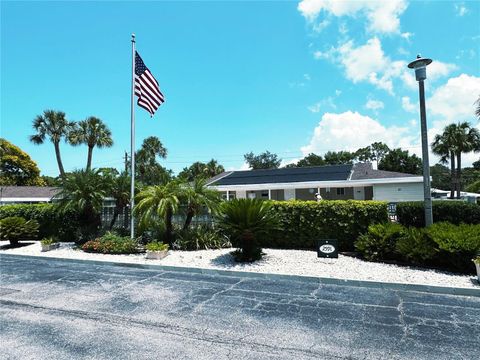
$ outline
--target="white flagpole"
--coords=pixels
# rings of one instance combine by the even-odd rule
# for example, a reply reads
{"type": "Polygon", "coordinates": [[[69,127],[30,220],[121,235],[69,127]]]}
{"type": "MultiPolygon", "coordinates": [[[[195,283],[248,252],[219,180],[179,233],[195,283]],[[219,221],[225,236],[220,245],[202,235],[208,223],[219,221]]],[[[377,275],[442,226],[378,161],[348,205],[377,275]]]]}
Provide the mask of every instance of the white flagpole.
{"type": "Polygon", "coordinates": [[[130,210],[131,224],[130,222],[131,229],[130,233],[131,239],[134,239],[135,234],[134,227],[134,218],[133,214],[134,202],[135,178],[135,101],[134,97],[135,75],[135,34],[132,34],[132,40],[131,38],[132,46],[132,73],[131,96],[131,189],[130,210]]]}

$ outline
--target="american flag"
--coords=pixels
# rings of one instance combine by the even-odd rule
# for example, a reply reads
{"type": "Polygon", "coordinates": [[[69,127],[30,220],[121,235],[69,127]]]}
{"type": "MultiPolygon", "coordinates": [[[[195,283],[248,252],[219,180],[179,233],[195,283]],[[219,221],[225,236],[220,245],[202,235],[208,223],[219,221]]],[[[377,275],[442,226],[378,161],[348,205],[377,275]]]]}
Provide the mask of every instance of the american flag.
{"type": "Polygon", "coordinates": [[[138,97],[137,104],[149,112],[153,116],[158,107],[165,101],[164,96],[160,90],[159,85],[157,81],[145,65],[142,59],[136,51],[135,56],[135,95],[138,97]]]}

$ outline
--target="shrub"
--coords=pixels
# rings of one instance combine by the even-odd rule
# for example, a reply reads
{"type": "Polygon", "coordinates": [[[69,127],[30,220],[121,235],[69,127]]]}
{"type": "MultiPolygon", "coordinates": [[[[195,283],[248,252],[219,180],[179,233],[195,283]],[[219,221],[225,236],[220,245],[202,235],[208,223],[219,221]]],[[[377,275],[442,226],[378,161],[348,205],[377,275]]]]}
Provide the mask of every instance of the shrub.
{"type": "Polygon", "coordinates": [[[248,262],[259,260],[262,256],[262,251],[260,241],[263,237],[267,236],[273,231],[279,227],[276,215],[271,209],[271,203],[256,199],[235,199],[222,204],[219,215],[217,219],[222,230],[234,246],[238,248],[234,255],[237,261],[248,262]]]}
{"type": "Polygon", "coordinates": [[[6,217],[0,221],[0,233],[1,239],[5,240],[9,240],[11,245],[17,245],[20,240],[30,240],[36,238],[38,231],[39,225],[36,220],[28,220],[28,221],[21,217],[6,217]]]}
{"type": "Polygon", "coordinates": [[[441,264],[455,271],[468,272],[473,271],[473,267],[471,260],[480,250],[480,225],[468,225],[464,224],[458,225],[454,225],[447,223],[437,223],[428,228],[428,233],[438,247],[439,251],[438,260],[441,264]]]}
{"type": "Polygon", "coordinates": [[[182,230],[176,235],[176,239],[173,245],[174,249],[185,250],[196,250],[219,249],[232,246],[231,245],[226,237],[218,231],[209,226],[204,225],[200,225],[187,230],[182,230]]]}
{"type": "Polygon", "coordinates": [[[430,236],[427,230],[423,228],[415,228],[413,227],[404,229],[401,236],[396,243],[396,250],[402,258],[412,263],[419,265],[427,265],[432,264],[433,260],[438,254],[438,249],[435,243],[430,236]]]}
{"type": "Polygon", "coordinates": [[[38,236],[41,238],[53,236],[57,237],[59,241],[71,241],[76,240],[78,227],[78,214],[74,211],[67,211],[63,213],[58,212],[53,204],[18,204],[16,205],[8,205],[0,207],[0,219],[8,217],[17,216],[25,218],[27,220],[36,220],[39,224],[39,231],[38,236]]]}
{"type": "MultiPolygon", "coordinates": [[[[457,201],[433,201],[433,218],[435,222],[448,222],[454,224],[458,224],[462,223],[469,224],[480,224],[480,205],[476,204],[457,201]]],[[[423,227],[425,225],[424,216],[424,202],[403,202],[397,204],[397,208],[396,210],[399,223],[405,226],[423,227]]]]}
{"type": "Polygon", "coordinates": [[[45,238],[41,240],[41,244],[44,245],[51,245],[57,243],[57,242],[54,238],[50,237],[49,238],[45,238]]]}
{"type": "Polygon", "coordinates": [[[361,235],[355,243],[355,247],[362,255],[366,259],[370,261],[387,260],[393,260],[397,258],[396,247],[397,240],[403,235],[404,227],[395,223],[386,223],[384,224],[369,225],[367,233],[361,235]]]}
{"type": "Polygon", "coordinates": [[[168,244],[163,244],[165,243],[161,242],[154,241],[154,242],[147,243],[145,247],[147,251],[168,251],[169,247],[168,244]]]}
{"type": "Polygon", "coordinates": [[[107,232],[106,234],[101,237],[88,241],[82,245],[82,250],[86,252],[102,253],[107,254],[128,254],[135,253],[139,252],[138,243],[137,241],[128,237],[123,237],[111,232],[107,232]]]}
{"type": "Polygon", "coordinates": [[[373,201],[337,200],[339,201],[280,201],[272,202],[271,210],[279,221],[283,230],[269,233],[262,240],[262,246],[267,247],[279,248],[312,249],[316,247],[316,240],[322,238],[331,238],[338,239],[341,251],[354,250],[354,242],[360,234],[365,233],[371,224],[388,223],[387,202],[373,201]]]}

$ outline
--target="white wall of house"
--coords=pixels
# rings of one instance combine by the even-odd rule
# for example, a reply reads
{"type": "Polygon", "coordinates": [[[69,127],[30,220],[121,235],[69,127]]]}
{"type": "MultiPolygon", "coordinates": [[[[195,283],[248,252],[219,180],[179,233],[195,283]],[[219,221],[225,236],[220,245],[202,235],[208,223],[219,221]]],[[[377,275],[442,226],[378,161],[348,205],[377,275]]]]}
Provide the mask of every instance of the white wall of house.
{"type": "Polygon", "coordinates": [[[373,187],[373,200],[385,201],[392,202],[415,201],[419,201],[423,200],[423,183],[402,183],[398,184],[375,184],[373,187]]]}
{"type": "Polygon", "coordinates": [[[239,199],[244,199],[248,196],[246,196],[246,191],[244,190],[236,190],[236,197],[239,199]]]}

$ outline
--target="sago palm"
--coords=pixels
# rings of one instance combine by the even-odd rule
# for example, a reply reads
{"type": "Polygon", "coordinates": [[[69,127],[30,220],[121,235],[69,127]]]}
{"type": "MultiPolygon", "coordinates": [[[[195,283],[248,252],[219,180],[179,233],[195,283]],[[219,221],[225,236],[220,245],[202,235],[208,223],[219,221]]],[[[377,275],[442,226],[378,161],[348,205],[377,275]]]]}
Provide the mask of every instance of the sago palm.
{"type": "Polygon", "coordinates": [[[78,123],[76,127],[69,133],[69,142],[74,146],[82,144],[87,145],[88,149],[86,170],[91,170],[92,156],[94,147],[102,148],[105,147],[110,147],[113,145],[112,134],[108,127],[103,123],[101,119],[92,116],[78,123]]]}
{"type": "Polygon", "coordinates": [[[217,220],[220,227],[228,237],[233,245],[239,248],[239,256],[236,260],[245,261],[253,261],[261,258],[261,237],[270,235],[271,232],[279,229],[279,224],[274,214],[271,210],[271,205],[269,202],[257,199],[235,199],[222,204],[217,220]]]}
{"type": "Polygon", "coordinates": [[[67,120],[64,112],[51,110],[45,110],[42,115],[38,115],[33,121],[33,127],[36,132],[35,134],[30,136],[30,140],[35,144],[43,144],[47,138],[53,143],[57,162],[60,174],[63,180],[65,177],[65,173],[60,152],[60,143],[62,139],[66,139],[69,133],[76,124],[67,120]]]}
{"type": "Polygon", "coordinates": [[[183,228],[185,231],[189,227],[194,216],[199,214],[202,208],[206,208],[209,212],[215,212],[218,208],[221,198],[218,191],[210,189],[206,186],[206,179],[198,178],[191,183],[184,184],[181,189],[181,200],[185,202],[186,206],[186,219],[183,228]]]}
{"type": "Polygon", "coordinates": [[[179,185],[176,181],[172,181],[164,185],[158,185],[148,186],[135,197],[136,204],[133,213],[138,216],[141,223],[153,223],[161,221],[164,221],[165,225],[165,237],[164,241],[168,244],[171,245],[173,241],[173,227],[172,218],[174,213],[177,212],[180,204],[180,194],[181,190],[179,185]]]}

